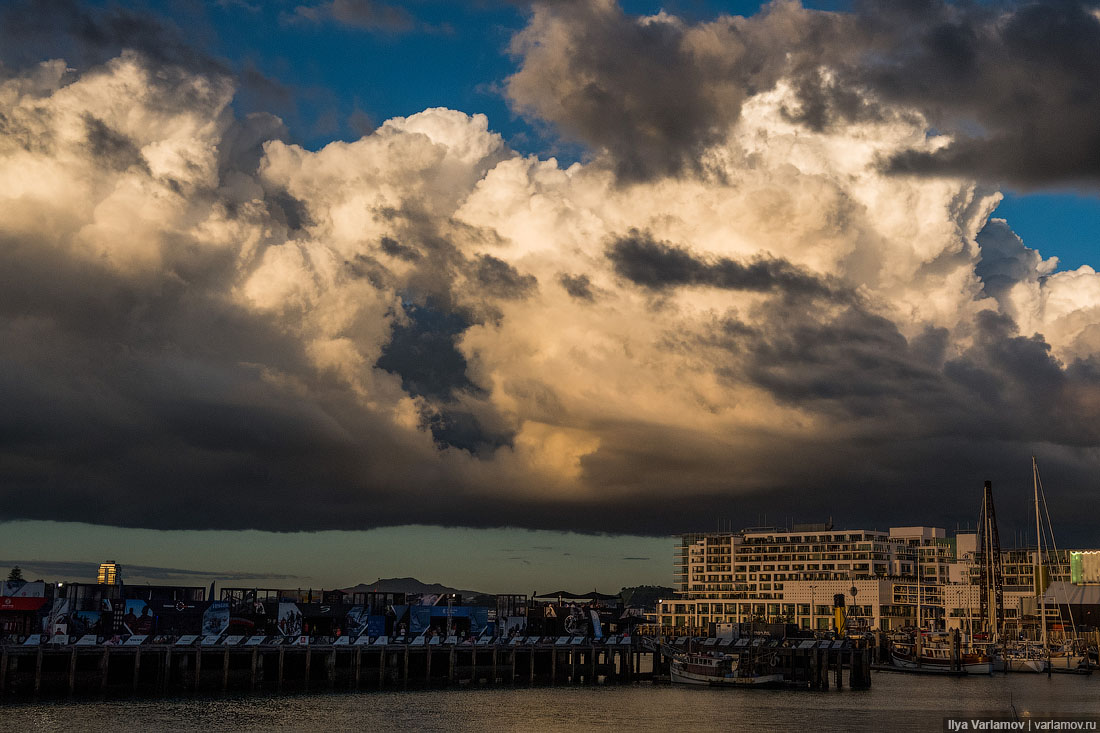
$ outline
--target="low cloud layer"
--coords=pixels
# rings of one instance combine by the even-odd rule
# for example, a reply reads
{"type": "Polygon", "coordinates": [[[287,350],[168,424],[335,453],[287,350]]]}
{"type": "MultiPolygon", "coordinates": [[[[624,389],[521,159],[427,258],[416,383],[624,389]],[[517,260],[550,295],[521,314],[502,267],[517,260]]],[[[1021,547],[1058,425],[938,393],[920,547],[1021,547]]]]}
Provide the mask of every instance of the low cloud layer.
{"type": "Polygon", "coordinates": [[[758,17],[691,26],[671,17],[632,18],[610,3],[539,5],[514,47],[522,63],[508,91],[526,111],[590,143],[592,160],[568,166],[511,150],[483,116],[439,108],[387,121],[365,137],[311,151],[283,140],[278,119],[232,112],[233,84],[225,75],[133,51],[75,71],[58,59],[9,74],[0,86],[0,503],[2,516],[162,528],[348,529],[411,523],[663,533],[709,525],[711,518],[777,514],[952,523],[973,516],[982,479],[1022,488],[1035,451],[1058,506],[1085,518],[1099,509],[1100,277],[1089,267],[1062,272],[989,215],[1000,198],[983,171],[936,164],[910,176],[889,161],[937,160],[965,140],[929,133],[939,122],[918,95],[867,81],[828,98],[825,118],[809,115],[807,79],[847,79],[860,55],[820,50],[882,12],[833,17],[781,2],[758,17]],[[701,83],[686,68],[654,69],[653,98],[637,97],[630,48],[645,46],[709,69],[701,83]],[[615,39],[621,30],[629,41],[617,66],[598,49],[565,58],[573,43],[615,39]],[[660,95],[683,86],[682,110],[660,95]],[[730,91],[725,70],[742,78],[730,91]]]}

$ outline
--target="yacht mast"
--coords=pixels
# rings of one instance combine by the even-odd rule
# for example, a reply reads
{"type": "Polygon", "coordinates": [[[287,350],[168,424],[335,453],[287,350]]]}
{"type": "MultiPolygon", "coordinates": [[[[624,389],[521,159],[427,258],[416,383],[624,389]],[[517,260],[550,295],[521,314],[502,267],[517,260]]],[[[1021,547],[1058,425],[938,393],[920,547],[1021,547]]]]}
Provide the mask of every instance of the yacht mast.
{"type": "Polygon", "coordinates": [[[921,664],[922,644],[923,639],[921,598],[922,592],[920,558],[920,546],[916,546],[916,573],[917,577],[916,616],[916,622],[917,628],[916,633],[915,656],[918,668],[921,664]]]}
{"type": "Polygon", "coordinates": [[[1004,625],[1003,579],[998,529],[993,500],[991,481],[985,481],[977,542],[977,561],[979,572],[979,597],[981,621],[995,642],[1001,636],[1004,625]]]}
{"type": "Polygon", "coordinates": [[[1037,545],[1034,570],[1036,591],[1038,598],[1039,619],[1041,627],[1041,642],[1043,647],[1047,647],[1047,633],[1045,617],[1045,609],[1043,597],[1042,576],[1042,530],[1040,522],[1040,514],[1038,480],[1038,476],[1036,460],[1033,455],[1033,476],[1037,538],[1037,545]]]}

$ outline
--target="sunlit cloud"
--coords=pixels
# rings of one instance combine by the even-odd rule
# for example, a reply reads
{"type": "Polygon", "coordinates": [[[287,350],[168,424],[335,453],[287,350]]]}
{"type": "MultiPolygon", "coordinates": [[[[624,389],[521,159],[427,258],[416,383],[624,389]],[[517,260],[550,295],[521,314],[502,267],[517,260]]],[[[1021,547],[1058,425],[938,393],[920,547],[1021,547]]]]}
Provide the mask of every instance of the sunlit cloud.
{"type": "MultiPolygon", "coordinates": [[[[1017,463],[1042,445],[1071,502],[1094,508],[1100,416],[1100,277],[1090,266],[1063,272],[990,215],[999,200],[997,176],[1037,182],[1096,173],[1076,167],[965,165],[972,155],[999,155],[1020,131],[1008,121],[981,139],[963,137],[919,92],[860,64],[861,54],[887,38],[898,18],[821,13],[778,2],[758,16],[691,24],[667,15],[639,19],[605,3],[538,5],[512,47],[519,64],[506,89],[516,108],[589,145],[590,157],[574,165],[513,151],[482,115],[438,107],[387,121],[360,139],[311,150],[289,141],[277,117],[233,112],[234,81],[223,72],[133,50],[78,70],[57,59],[12,72],[0,84],[0,402],[0,490],[4,518],[62,519],[156,528],[344,529],[412,523],[662,533],[697,524],[698,517],[795,505],[807,514],[878,515],[907,495],[942,504],[993,467],[1017,463]],[[644,47],[661,56],[661,71],[612,63],[644,47]]],[[[1020,50],[1009,9],[1003,38],[983,55],[1020,50]]],[[[982,122],[996,101],[970,99],[956,109],[982,122]]],[[[989,10],[954,19],[962,28],[993,22],[989,10]]]]}

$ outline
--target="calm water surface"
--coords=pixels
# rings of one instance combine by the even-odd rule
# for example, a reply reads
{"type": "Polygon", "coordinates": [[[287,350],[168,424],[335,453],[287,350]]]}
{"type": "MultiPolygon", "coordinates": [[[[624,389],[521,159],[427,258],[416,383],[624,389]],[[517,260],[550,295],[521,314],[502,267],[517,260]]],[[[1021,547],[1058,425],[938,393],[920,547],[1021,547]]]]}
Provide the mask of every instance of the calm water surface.
{"type": "Polygon", "coordinates": [[[1068,676],[1016,675],[987,678],[939,678],[875,672],[871,691],[731,690],[644,684],[593,688],[484,688],[397,692],[325,693],[283,696],[63,702],[0,705],[0,726],[6,731],[63,730],[176,730],[193,732],[199,730],[269,731],[273,729],[366,730],[543,731],[612,730],[667,731],[688,730],[794,731],[800,733],[841,730],[939,731],[945,714],[1012,714],[1013,706],[1019,714],[1100,715],[1100,674],[1089,677],[1068,676]]]}

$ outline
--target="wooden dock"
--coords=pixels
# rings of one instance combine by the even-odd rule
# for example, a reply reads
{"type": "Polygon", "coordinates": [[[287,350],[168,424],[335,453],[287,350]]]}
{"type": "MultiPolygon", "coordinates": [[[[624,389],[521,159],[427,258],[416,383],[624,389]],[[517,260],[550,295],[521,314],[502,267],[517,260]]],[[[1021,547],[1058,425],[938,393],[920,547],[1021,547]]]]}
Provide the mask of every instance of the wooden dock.
{"type": "MultiPolygon", "coordinates": [[[[491,642],[420,645],[383,643],[290,645],[283,644],[179,646],[141,645],[3,646],[0,652],[0,702],[42,698],[93,696],[103,697],[341,690],[374,690],[477,685],[576,685],[621,684],[667,677],[669,660],[659,645],[643,639],[604,641],[564,637],[491,642]]],[[[767,650],[769,661],[793,685],[809,689],[844,688],[860,689],[870,686],[870,648],[780,648],[767,650]]]]}
{"type": "Polygon", "coordinates": [[[653,655],[635,644],[569,643],[539,640],[528,643],[411,645],[407,644],[328,645],[184,646],[4,646],[0,652],[0,700],[87,695],[166,695],[252,691],[357,690],[469,685],[549,685],[629,683],[642,678],[643,657],[653,655]]]}

